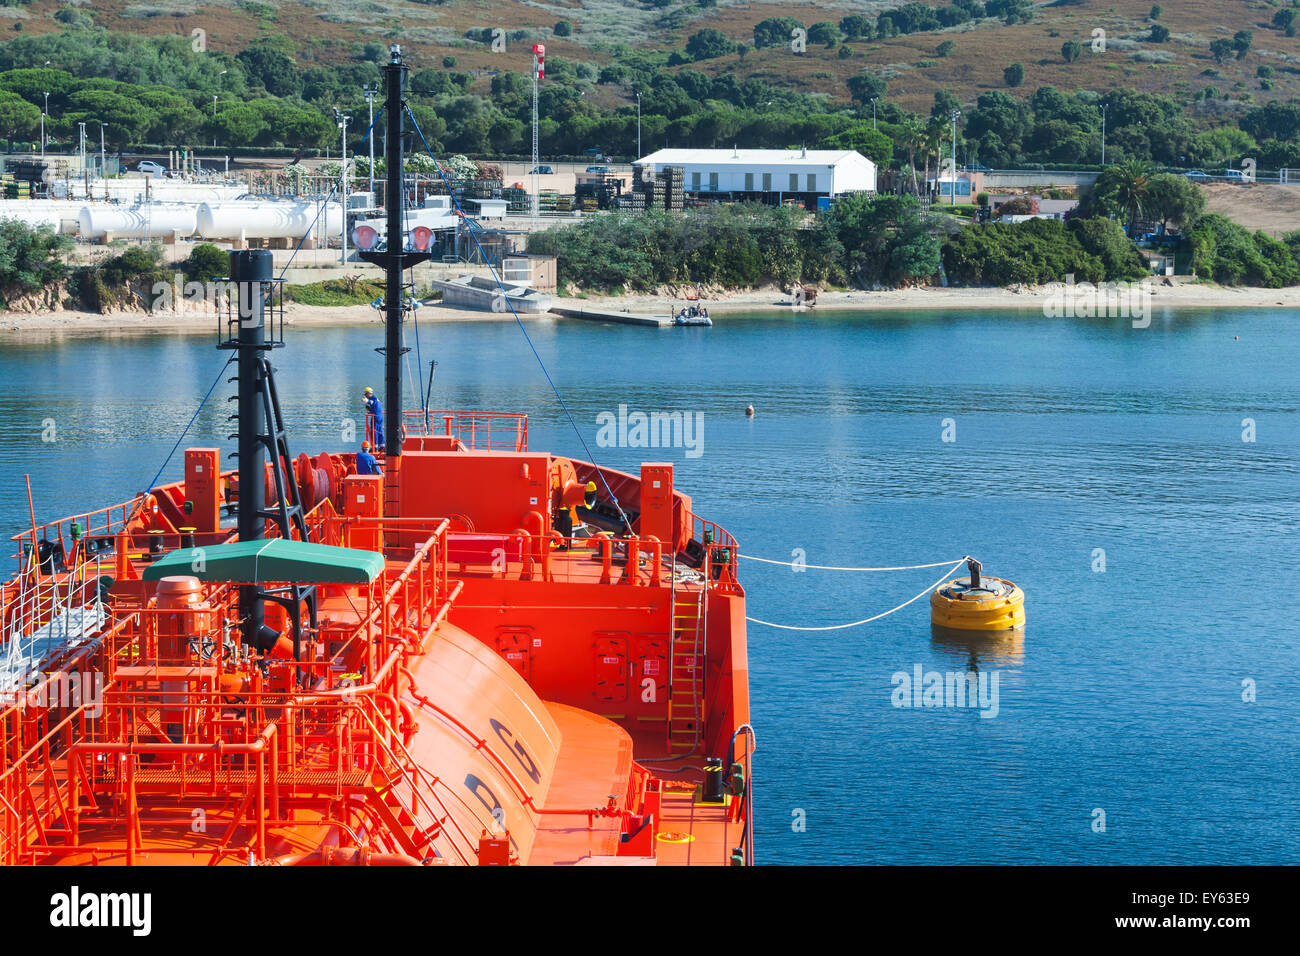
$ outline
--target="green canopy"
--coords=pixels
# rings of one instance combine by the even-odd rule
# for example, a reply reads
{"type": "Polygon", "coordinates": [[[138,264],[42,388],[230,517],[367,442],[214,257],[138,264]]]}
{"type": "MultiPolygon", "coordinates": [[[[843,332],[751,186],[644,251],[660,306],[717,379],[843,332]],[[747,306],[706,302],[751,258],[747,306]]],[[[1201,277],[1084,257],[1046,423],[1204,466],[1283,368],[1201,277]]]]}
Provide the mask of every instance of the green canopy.
{"type": "Polygon", "coordinates": [[[173,550],[149,566],[142,575],[145,581],[155,581],[167,576],[180,575],[197,577],[201,580],[254,584],[269,582],[292,584],[321,583],[372,583],[385,568],[385,556],[376,552],[277,538],[173,550]]]}

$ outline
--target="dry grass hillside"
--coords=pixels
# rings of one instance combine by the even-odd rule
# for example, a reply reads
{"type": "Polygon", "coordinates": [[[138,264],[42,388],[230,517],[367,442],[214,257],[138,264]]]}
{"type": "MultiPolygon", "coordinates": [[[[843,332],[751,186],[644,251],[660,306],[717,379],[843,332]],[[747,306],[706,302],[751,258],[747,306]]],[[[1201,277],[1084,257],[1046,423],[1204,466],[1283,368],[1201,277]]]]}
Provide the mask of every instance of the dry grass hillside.
{"type": "MultiPolygon", "coordinates": [[[[1149,42],[1151,0],[1062,0],[1036,5],[1031,22],[1008,25],[996,20],[974,22],[946,30],[848,44],[851,57],[815,44],[799,55],[785,47],[750,51],[694,64],[708,74],[729,71],[843,99],[845,78],[867,69],[890,80],[890,96],[911,109],[927,107],[937,89],[951,89],[968,103],[986,89],[1004,89],[1003,68],[1016,61],[1025,67],[1022,94],[1048,83],[1064,89],[1128,87],[1184,96],[1214,85],[1221,97],[1203,109],[1232,110],[1242,102],[1300,96],[1300,39],[1287,37],[1269,24],[1283,0],[1168,0],[1159,22],[1172,32],[1166,43],[1149,42]],[[1243,29],[1253,31],[1254,46],[1244,58],[1216,65],[1208,45],[1243,29]],[[1071,38],[1085,43],[1085,53],[1073,63],[1065,62],[1060,47],[1071,38]],[[1273,90],[1263,91],[1255,71],[1262,65],[1273,66],[1273,90]],[[1106,52],[1087,50],[1095,30],[1105,30],[1106,52]],[[935,48],[946,39],[955,43],[950,56],[938,57],[935,48]]],[[[793,16],[807,23],[839,19],[849,13],[875,14],[900,3],[835,0],[804,4],[755,0],[718,0],[714,6],[671,2],[663,8],[630,0],[450,0],[441,4],[386,0],[71,0],[71,5],[107,29],[145,34],[205,32],[210,48],[234,52],[267,36],[286,35],[305,65],[341,63],[358,57],[365,43],[401,41],[418,62],[436,67],[446,55],[456,56],[458,70],[527,70],[529,41],[543,40],[550,54],[602,64],[613,59],[617,42],[640,48],[681,49],[690,35],[704,27],[718,28],[735,40],[752,44],[754,24],[770,16],[793,16]],[[466,30],[498,26],[517,36],[501,54],[465,38],[466,30]],[[566,39],[552,35],[553,25],[561,19],[572,21],[576,32],[566,39]]],[[[71,7],[66,0],[7,0],[18,5],[0,7],[0,36],[61,30],[56,14],[71,7]]]]}
{"type": "Polygon", "coordinates": [[[1261,230],[1274,237],[1300,229],[1300,185],[1251,184],[1245,185],[1218,183],[1201,186],[1206,195],[1208,212],[1219,213],[1252,230],[1261,230]]]}

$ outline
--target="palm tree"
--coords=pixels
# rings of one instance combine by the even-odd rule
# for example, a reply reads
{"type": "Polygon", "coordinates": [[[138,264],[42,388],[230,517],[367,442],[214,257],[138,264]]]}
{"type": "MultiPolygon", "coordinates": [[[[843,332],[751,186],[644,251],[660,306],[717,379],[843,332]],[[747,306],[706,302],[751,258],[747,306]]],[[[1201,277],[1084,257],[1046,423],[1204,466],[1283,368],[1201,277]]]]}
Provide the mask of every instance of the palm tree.
{"type": "Polygon", "coordinates": [[[926,140],[925,128],[917,117],[908,117],[899,124],[899,140],[907,150],[914,194],[919,195],[920,191],[916,175],[915,151],[919,148],[923,148],[926,140]]]}
{"type": "Polygon", "coordinates": [[[942,145],[946,131],[945,121],[940,117],[933,117],[924,125],[925,178],[928,185],[929,177],[929,160],[932,152],[935,156],[936,178],[941,174],[939,159],[942,153],[942,145]]]}
{"type": "Polygon", "coordinates": [[[1127,232],[1131,235],[1136,220],[1146,204],[1154,170],[1153,165],[1146,160],[1130,159],[1114,166],[1114,200],[1126,213],[1127,232]]]}

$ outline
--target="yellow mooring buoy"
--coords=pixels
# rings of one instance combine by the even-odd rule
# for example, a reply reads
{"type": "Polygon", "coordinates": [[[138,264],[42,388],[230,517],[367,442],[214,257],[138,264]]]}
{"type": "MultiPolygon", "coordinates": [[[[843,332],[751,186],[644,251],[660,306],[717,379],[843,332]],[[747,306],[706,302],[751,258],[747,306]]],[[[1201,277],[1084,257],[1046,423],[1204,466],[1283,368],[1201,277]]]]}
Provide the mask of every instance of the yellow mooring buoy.
{"type": "Polygon", "coordinates": [[[967,559],[969,576],[952,580],[940,586],[930,597],[932,625],[949,629],[980,631],[1002,631],[1023,629],[1025,624],[1024,592],[1012,582],[997,578],[981,575],[982,565],[974,559],[967,559]]]}

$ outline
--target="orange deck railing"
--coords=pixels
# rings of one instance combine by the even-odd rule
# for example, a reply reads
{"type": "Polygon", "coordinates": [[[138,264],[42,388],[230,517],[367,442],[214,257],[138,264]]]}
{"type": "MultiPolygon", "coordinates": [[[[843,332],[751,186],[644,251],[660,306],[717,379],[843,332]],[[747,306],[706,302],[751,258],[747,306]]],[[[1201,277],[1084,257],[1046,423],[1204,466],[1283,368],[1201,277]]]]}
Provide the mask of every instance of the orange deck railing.
{"type": "Polygon", "coordinates": [[[487,412],[455,410],[416,410],[404,412],[404,432],[407,436],[450,435],[472,450],[499,450],[521,452],[528,450],[528,416],[522,413],[487,412]]]}
{"type": "MultiPolygon", "coordinates": [[[[266,854],[265,829],[284,825],[278,801],[297,794],[373,789],[370,774],[382,769],[390,780],[405,777],[428,831],[448,835],[444,850],[469,863],[476,852],[476,834],[451,833],[443,786],[420,780],[402,756],[401,715],[396,703],[401,660],[421,649],[444,619],[461,585],[449,581],[444,559],[448,521],[438,520],[404,566],[349,594],[358,620],[336,633],[307,634],[303,660],[279,662],[281,688],[257,667],[244,667],[249,686],[238,693],[239,708],[216,686],[220,675],[236,672],[243,652],[225,643],[222,622],[237,619],[237,587],[216,583],[207,590],[211,627],[206,634],[189,635],[192,671],[199,679],[161,703],[157,692],[137,691],[122,668],[158,661],[158,619],[171,611],[113,604],[108,625],[49,676],[0,709],[0,863],[14,864],[88,849],[78,831],[87,818],[126,833],[128,863],[139,853],[139,829],[150,822],[138,798],[152,783],[195,795],[242,795],[240,816],[257,834],[251,845],[220,847],[215,856],[266,854]],[[52,680],[66,685],[69,674],[94,674],[102,691],[83,701],[42,692],[52,680]],[[170,739],[160,714],[165,705],[171,724],[182,724],[181,743],[170,739]],[[305,675],[310,692],[292,690],[294,670],[305,675]],[[317,652],[317,638],[334,652],[325,658],[317,652]]],[[[350,520],[327,514],[317,518],[321,537],[347,540],[350,520]]]]}

